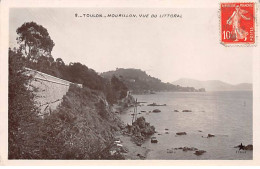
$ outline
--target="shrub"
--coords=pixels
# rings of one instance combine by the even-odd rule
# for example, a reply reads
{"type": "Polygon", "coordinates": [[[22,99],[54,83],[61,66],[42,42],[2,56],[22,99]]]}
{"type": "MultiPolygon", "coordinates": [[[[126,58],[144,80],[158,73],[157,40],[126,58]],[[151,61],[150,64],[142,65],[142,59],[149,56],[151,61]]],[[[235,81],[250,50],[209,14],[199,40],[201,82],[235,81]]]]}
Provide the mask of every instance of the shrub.
{"type": "Polygon", "coordinates": [[[23,68],[24,64],[21,52],[16,52],[9,49],[9,81],[8,86],[9,84],[8,99],[9,102],[8,107],[8,142],[9,140],[8,149],[8,159],[30,158],[31,155],[27,152],[33,151],[34,145],[28,146],[31,144],[30,139],[35,136],[35,132],[37,128],[38,119],[36,115],[37,113],[37,109],[33,100],[34,96],[30,90],[28,90],[28,84],[30,77],[24,75],[25,70],[23,68]]]}

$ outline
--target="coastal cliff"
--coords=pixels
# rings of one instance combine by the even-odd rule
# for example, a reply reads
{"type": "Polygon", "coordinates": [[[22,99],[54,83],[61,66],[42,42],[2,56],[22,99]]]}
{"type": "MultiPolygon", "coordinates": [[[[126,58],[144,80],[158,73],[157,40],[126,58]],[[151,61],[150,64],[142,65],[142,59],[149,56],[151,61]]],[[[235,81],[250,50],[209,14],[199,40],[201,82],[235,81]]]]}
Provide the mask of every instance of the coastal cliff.
{"type": "Polygon", "coordinates": [[[56,139],[59,138],[59,142],[51,139],[48,143],[48,147],[54,147],[60,149],[59,153],[55,152],[52,152],[46,155],[46,158],[51,159],[104,159],[109,158],[108,156],[104,157],[105,152],[108,147],[113,143],[114,137],[115,132],[120,130],[122,123],[116,114],[112,111],[110,107],[106,102],[104,95],[86,88],[82,89],[76,86],[70,86],[69,90],[63,98],[63,100],[58,109],[54,111],[51,115],[46,117],[43,126],[47,126],[47,128],[41,128],[44,130],[49,129],[48,133],[49,132],[55,133],[56,139]]]}
{"type": "MultiPolygon", "coordinates": [[[[55,61],[51,66],[48,62],[45,67],[41,67],[43,63],[39,61],[36,63],[32,62],[25,57],[18,51],[14,51],[9,49],[9,132],[9,150],[8,158],[11,159],[115,159],[120,158],[109,155],[109,150],[114,140],[115,133],[124,127],[121,121],[117,115],[119,113],[132,104],[133,98],[127,94],[127,89],[116,77],[109,81],[102,78],[96,72],[79,63],[67,65],[58,65],[55,61]],[[46,74],[56,71],[50,75],[59,75],[57,78],[65,79],[71,83],[60,90],[55,90],[58,86],[49,85],[44,81],[39,85],[34,86],[34,92],[29,84],[34,81],[33,76],[27,76],[25,67],[35,68],[38,72],[42,69],[46,74]],[[37,90],[40,90],[41,96],[47,96],[41,99],[45,101],[47,100],[61,98],[58,104],[48,113],[40,116],[41,109],[39,108],[37,90]],[[45,85],[49,86],[52,90],[45,90],[45,85]],[[74,84],[82,82],[82,87],[74,84]],[[114,105],[121,109],[113,109],[114,105]]],[[[47,60],[49,58],[43,57],[47,60]]]]}

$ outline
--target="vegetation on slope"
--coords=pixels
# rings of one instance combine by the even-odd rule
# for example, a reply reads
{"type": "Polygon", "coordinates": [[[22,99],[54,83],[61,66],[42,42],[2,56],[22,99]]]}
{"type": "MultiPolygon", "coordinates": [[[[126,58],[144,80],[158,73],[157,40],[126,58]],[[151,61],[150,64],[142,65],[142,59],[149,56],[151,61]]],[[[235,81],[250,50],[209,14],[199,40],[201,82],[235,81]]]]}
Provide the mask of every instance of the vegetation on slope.
{"type": "Polygon", "coordinates": [[[9,81],[8,88],[9,86],[8,101],[8,142],[9,140],[8,148],[9,158],[13,159],[14,158],[18,159],[28,155],[25,153],[28,152],[33,151],[33,147],[30,146],[28,142],[28,138],[33,137],[35,133],[28,132],[30,130],[34,130],[36,126],[33,124],[37,124],[37,118],[35,114],[37,114],[37,109],[35,108],[33,99],[34,97],[33,93],[27,90],[27,85],[31,77],[24,76],[23,72],[24,72],[23,68],[24,64],[21,58],[22,53],[15,53],[9,50],[9,81]]]}
{"type": "Polygon", "coordinates": [[[127,88],[119,79],[115,77],[110,80],[107,80],[98,75],[95,71],[80,63],[71,63],[67,66],[60,57],[55,61],[51,54],[54,44],[45,28],[33,22],[24,24],[17,29],[19,48],[14,50],[9,49],[9,89],[8,136],[9,134],[8,151],[9,159],[101,159],[120,158],[118,157],[111,157],[108,152],[113,137],[113,133],[119,129],[121,122],[110,109],[110,105],[116,103],[127,95],[127,88]],[[58,109],[50,115],[43,118],[38,117],[38,111],[34,103],[34,94],[27,88],[31,77],[24,75],[24,67],[27,67],[38,70],[75,83],[79,83],[83,84],[83,88],[79,88],[75,86],[71,86],[58,109]]]}
{"type": "Polygon", "coordinates": [[[14,124],[14,121],[24,117],[19,114],[21,111],[17,111],[11,113],[17,113],[19,117],[14,118],[10,118],[10,123],[13,128],[9,128],[9,158],[12,159],[108,159],[112,158],[109,153],[107,148],[113,143],[114,133],[120,129],[120,120],[109,108],[105,103],[105,98],[101,94],[86,88],[80,88],[76,86],[70,86],[70,89],[64,97],[62,102],[58,109],[54,111],[51,115],[47,116],[43,119],[39,118],[32,110],[30,114],[32,117],[28,119],[28,117],[19,121],[19,124],[14,124]],[[17,128],[18,132],[14,132],[17,128]]]}

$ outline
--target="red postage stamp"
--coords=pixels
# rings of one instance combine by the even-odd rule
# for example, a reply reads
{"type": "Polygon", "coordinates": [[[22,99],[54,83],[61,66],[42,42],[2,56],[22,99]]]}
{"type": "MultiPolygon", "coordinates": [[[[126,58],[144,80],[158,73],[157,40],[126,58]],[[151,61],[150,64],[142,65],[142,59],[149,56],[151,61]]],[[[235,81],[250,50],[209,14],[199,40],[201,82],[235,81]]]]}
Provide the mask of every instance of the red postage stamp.
{"type": "Polygon", "coordinates": [[[224,44],[254,44],[255,42],[255,3],[221,3],[221,42],[224,44]]]}

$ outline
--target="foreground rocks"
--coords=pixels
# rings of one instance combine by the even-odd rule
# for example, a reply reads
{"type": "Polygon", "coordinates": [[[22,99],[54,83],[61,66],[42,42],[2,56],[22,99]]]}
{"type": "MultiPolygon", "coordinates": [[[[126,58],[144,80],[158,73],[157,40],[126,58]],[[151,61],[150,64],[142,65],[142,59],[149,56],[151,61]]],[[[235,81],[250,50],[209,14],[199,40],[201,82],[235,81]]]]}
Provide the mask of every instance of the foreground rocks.
{"type": "Polygon", "coordinates": [[[199,156],[205,153],[207,151],[203,150],[198,150],[197,148],[193,147],[178,147],[180,148],[176,148],[172,149],[174,148],[170,149],[167,149],[167,153],[174,153],[172,152],[176,153],[172,150],[181,150],[185,152],[191,151],[195,151],[194,154],[198,156],[199,156]]]}
{"type": "Polygon", "coordinates": [[[199,149],[192,147],[180,147],[178,148],[173,148],[176,150],[182,150],[186,152],[187,151],[195,151],[199,149]]]}
{"type": "Polygon", "coordinates": [[[216,136],[212,134],[208,134],[207,138],[214,137],[216,136]]]}
{"type": "Polygon", "coordinates": [[[181,112],[193,112],[190,110],[184,110],[181,112]]]}
{"type": "Polygon", "coordinates": [[[158,109],[154,109],[153,111],[154,113],[158,113],[162,111],[158,109]]]}
{"type": "Polygon", "coordinates": [[[197,150],[197,152],[196,150],[194,154],[198,156],[199,156],[205,153],[207,151],[201,150],[197,150]]]}
{"type": "Polygon", "coordinates": [[[155,133],[155,127],[150,125],[148,122],[146,122],[144,117],[140,117],[131,125],[127,125],[125,129],[125,133],[131,137],[133,141],[136,145],[141,146],[145,140],[155,133]]]}
{"type": "Polygon", "coordinates": [[[239,148],[241,150],[253,150],[253,145],[252,144],[246,145],[242,145],[242,142],[240,145],[233,147],[235,148],[239,148]]]}
{"type": "Polygon", "coordinates": [[[113,156],[122,156],[122,159],[124,159],[122,153],[127,153],[128,151],[128,149],[127,148],[122,146],[121,144],[115,143],[114,143],[112,147],[111,147],[109,151],[110,151],[110,155],[113,156]]]}
{"type": "Polygon", "coordinates": [[[149,104],[146,106],[166,106],[166,104],[162,104],[162,105],[155,103],[151,103],[153,104],[149,104]]]}
{"type": "Polygon", "coordinates": [[[249,144],[250,145],[245,146],[245,150],[253,150],[253,145],[249,144]]]}
{"type": "Polygon", "coordinates": [[[187,135],[187,133],[185,132],[180,132],[176,133],[176,135],[187,135]]]}

